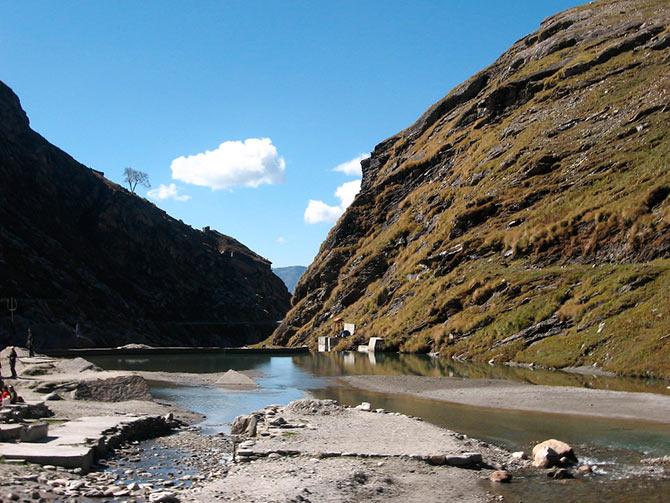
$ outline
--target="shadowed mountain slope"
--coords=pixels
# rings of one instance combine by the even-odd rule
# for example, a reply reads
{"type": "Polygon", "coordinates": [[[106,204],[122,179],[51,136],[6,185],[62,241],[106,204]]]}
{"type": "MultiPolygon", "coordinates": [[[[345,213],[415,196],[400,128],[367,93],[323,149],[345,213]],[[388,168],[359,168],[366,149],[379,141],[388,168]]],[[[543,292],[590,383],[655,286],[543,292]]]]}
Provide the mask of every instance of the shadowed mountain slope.
{"type": "Polygon", "coordinates": [[[288,309],[290,296],[285,286],[271,271],[270,263],[237,241],[207,228],[200,232],[171,217],[154,205],[106,179],[101,174],[81,164],[30,129],[28,119],[15,94],[5,84],[0,83],[0,296],[0,334],[3,343],[24,343],[27,326],[31,326],[39,348],[73,346],[113,346],[129,343],[160,345],[240,345],[267,337],[288,309]],[[11,325],[4,298],[16,297],[15,326],[11,325]]]}

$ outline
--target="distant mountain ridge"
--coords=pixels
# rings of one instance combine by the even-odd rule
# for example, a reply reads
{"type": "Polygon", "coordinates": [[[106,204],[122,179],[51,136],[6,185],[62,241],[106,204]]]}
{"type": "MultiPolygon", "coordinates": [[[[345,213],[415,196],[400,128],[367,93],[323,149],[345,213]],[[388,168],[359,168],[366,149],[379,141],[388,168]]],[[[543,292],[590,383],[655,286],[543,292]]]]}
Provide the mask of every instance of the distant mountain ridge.
{"type": "Polygon", "coordinates": [[[3,343],[24,343],[27,327],[31,327],[39,347],[115,346],[131,343],[185,346],[241,345],[256,342],[268,336],[288,309],[290,296],[285,286],[272,272],[270,263],[236,240],[208,228],[197,230],[173,218],[153,204],[106,179],[101,173],[86,167],[30,129],[28,119],[13,91],[0,81],[0,299],[0,337],[3,343]],[[18,300],[12,327],[4,301],[9,298],[18,300]]]}
{"type": "Polygon", "coordinates": [[[272,269],[275,274],[282,280],[291,294],[293,294],[295,288],[300,278],[307,269],[307,267],[303,266],[289,266],[285,267],[281,267],[272,269]]]}
{"type": "Polygon", "coordinates": [[[370,158],[362,162],[363,179],[360,193],[328,235],[313,263],[297,284],[290,311],[271,339],[276,344],[316,346],[316,337],[336,333],[339,318],[357,323],[356,337],[339,343],[340,349],[353,348],[371,336],[384,337],[387,347],[408,352],[438,352],[458,360],[555,367],[595,365],[618,373],[670,377],[670,3],[666,0],[600,0],[560,13],[542,22],[537,31],[519,40],[495,62],[460,85],[426,111],[412,126],[376,146],[370,158]]]}

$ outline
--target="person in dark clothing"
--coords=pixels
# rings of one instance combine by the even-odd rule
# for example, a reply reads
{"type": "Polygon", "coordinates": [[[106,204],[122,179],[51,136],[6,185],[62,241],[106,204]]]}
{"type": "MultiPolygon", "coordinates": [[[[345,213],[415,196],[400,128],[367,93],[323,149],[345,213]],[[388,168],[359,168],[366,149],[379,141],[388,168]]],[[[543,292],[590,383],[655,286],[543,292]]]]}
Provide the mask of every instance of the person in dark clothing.
{"type": "Polygon", "coordinates": [[[30,328],[28,328],[28,333],[27,337],[26,346],[29,352],[29,357],[34,357],[34,349],[33,344],[34,346],[34,341],[32,332],[30,328]]]}
{"type": "Polygon", "coordinates": [[[15,404],[19,402],[19,397],[13,386],[8,386],[8,390],[10,399],[10,404],[15,404]]]}
{"type": "Polygon", "coordinates": [[[9,356],[9,360],[11,375],[12,378],[15,379],[17,378],[17,375],[15,367],[17,358],[17,354],[15,350],[15,347],[12,346],[9,356]]]}

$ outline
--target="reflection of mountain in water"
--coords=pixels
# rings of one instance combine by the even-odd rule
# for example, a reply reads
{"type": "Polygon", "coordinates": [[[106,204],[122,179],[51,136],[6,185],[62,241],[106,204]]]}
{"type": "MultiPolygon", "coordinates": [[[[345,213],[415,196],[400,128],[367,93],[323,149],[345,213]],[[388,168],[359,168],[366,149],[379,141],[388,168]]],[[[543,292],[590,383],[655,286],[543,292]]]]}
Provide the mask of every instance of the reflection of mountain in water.
{"type": "Polygon", "coordinates": [[[231,369],[240,371],[254,369],[270,362],[271,355],[264,353],[237,354],[212,352],[208,353],[187,352],[180,354],[158,354],[140,358],[108,355],[91,357],[86,358],[105,370],[165,371],[174,372],[203,373],[224,372],[231,369]]]}
{"type": "Polygon", "coordinates": [[[318,376],[373,375],[415,375],[433,377],[458,377],[476,379],[504,379],[540,385],[572,386],[625,391],[640,391],[670,394],[664,383],[659,381],[629,378],[585,375],[556,371],[518,367],[496,366],[435,358],[420,354],[392,353],[380,353],[332,352],[330,353],[316,353],[292,356],[294,364],[318,376]]]}

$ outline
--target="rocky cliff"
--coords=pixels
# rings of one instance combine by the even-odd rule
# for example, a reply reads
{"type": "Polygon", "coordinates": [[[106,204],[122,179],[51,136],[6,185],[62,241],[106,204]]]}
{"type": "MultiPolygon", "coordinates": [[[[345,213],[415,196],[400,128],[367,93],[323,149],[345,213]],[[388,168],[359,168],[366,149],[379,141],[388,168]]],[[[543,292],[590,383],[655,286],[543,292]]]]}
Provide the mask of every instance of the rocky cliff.
{"type": "Polygon", "coordinates": [[[383,336],[390,347],[409,352],[439,351],[452,358],[552,366],[594,365],[629,374],[670,375],[670,3],[663,0],[603,0],[545,19],[538,31],[518,41],[493,64],[469,79],[427,110],[414,125],[377,145],[370,159],[363,162],[362,191],[330,233],[315,260],[296,287],[292,309],[271,339],[276,344],[314,344],[316,336],[336,334],[336,317],[358,324],[357,337],[342,341],[339,348],[350,347],[371,336],[383,336]]]}
{"type": "Polygon", "coordinates": [[[156,345],[240,345],[267,337],[289,308],[289,294],[283,283],[271,271],[270,263],[235,240],[207,228],[200,232],[172,218],[151,203],[111,182],[101,174],[81,164],[30,129],[28,119],[15,94],[0,82],[0,299],[0,336],[3,342],[24,342],[26,329],[31,326],[39,347],[86,346],[113,346],[132,342],[156,345]],[[5,298],[16,297],[15,326],[11,324],[5,298]]]}

